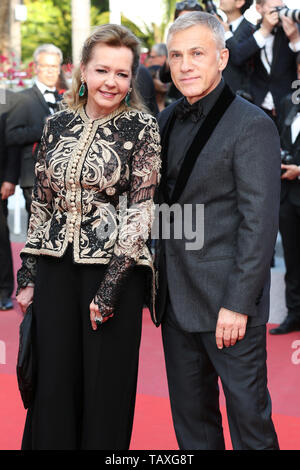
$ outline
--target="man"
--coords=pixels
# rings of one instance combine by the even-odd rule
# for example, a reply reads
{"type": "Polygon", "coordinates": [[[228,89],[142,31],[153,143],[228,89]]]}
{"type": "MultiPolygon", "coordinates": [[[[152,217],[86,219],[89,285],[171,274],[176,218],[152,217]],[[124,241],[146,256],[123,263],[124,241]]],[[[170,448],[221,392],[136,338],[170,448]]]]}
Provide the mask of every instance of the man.
{"type": "Polygon", "coordinates": [[[290,91],[290,85],[296,78],[296,67],[295,63],[297,52],[300,51],[300,34],[297,24],[285,16],[281,21],[275,8],[284,6],[282,0],[256,0],[256,8],[261,17],[257,30],[254,34],[249,34],[249,38],[240,43],[233,37],[227,41],[227,45],[230,50],[231,61],[238,66],[243,64],[250,59],[252,60],[252,70],[250,82],[250,92],[253,98],[255,104],[259,106],[277,122],[277,116],[281,101],[290,91]]]}
{"type": "Polygon", "coordinates": [[[151,113],[156,117],[159,111],[158,106],[156,100],[154,83],[150,72],[147,67],[142,64],[139,64],[136,80],[138,90],[144,102],[151,113]]]}
{"type": "Polygon", "coordinates": [[[165,44],[163,43],[159,43],[152,46],[150,53],[147,59],[147,67],[153,66],[154,65],[163,66],[166,61],[167,57],[167,49],[165,44]]]}
{"type": "MultiPolygon", "coordinates": [[[[162,83],[170,83],[170,89],[169,87],[168,97],[170,101],[174,101],[180,98],[181,94],[172,82],[170,72],[170,71],[167,59],[161,67],[159,74],[159,78],[162,83]]],[[[179,2],[177,2],[175,6],[174,19],[175,20],[180,16],[193,11],[203,11],[202,6],[195,0],[186,0],[179,2]]]]}
{"type": "MultiPolygon", "coordinates": [[[[287,315],[283,322],[276,328],[269,330],[272,335],[278,335],[300,330],[300,248],[299,244],[300,236],[300,105],[295,103],[296,98],[293,94],[289,94],[283,101],[280,114],[279,125],[282,149],[293,159],[287,164],[282,164],[281,202],[280,209],[279,227],[283,246],[286,271],[285,276],[285,292],[287,311],[287,315]]],[[[297,66],[298,80],[300,80],[300,53],[297,58],[297,66]]]]}
{"type": "Polygon", "coordinates": [[[6,140],[8,145],[20,145],[22,154],[21,159],[21,164],[20,185],[23,191],[28,214],[30,216],[31,196],[34,179],[34,175],[35,157],[42,133],[46,118],[58,109],[58,103],[61,98],[56,89],[56,85],[60,72],[60,68],[62,61],[62,53],[57,47],[51,44],[46,44],[38,47],[34,53],[34,59],[36,78],[35,83],[32,88],[27,89],[19,93],[18,99],[16,104],[7,117],[6,134],[6,140]]]}
{"type": "Polygon", "coordinates": [[[5,141],[5,125],[7,114],[13,105],[15,98],[15,93],[5,89],[0,91],[2,99],[0,105],[0,267],[0,310],[8,310],[13,308],[11,297],[14,287],[14,281],[13,264],[10,240],[7,218],[8,213],[7,206],[7,198],[14,194],[15,186],[18,181],[20,161],[20,155],[17,147],[7,147],[5,141]]]}
{"type": "Polygon", "coordinates": [[[270,265],[277,233],[280,191],[280,146],[278,132],[272,120],[258,108],[240,97],[233,94],[221,77],[230,55],[225,47],[224,29],[214,15],[195,11],[178,18],[169,30],[167,43],[172,79],[185,97],[164,110],[159,118],[162,135],[162,180],[157,198],[160,209],[165,203],[174,209],[174,220],[170,216],[172,233],[157,244],[156,259],[158,267],[156,314],[154,320],[158,326],[161,322],[173,420],[180,449],[225,449],[219,408],[218,381],[220,376],[225,394],[233,449],[278,449],[278,443],[271,417],[271,403],[266,384],[266,327],[269,311],[270,265]],[[197,237],[203,229],[204,246],[192,243],[191,232],[197,237]],[[181,218],[176,217],[180,208],[183,214],[183,236],[179,236],[181,218]],[[197,215],[204,207],[204,225],[197,215]]]}
{"type": "MultiPolygon", "coordinates": [[[[226,47],[230,50],[230,43],[229,39],[233,37],[237,42],[241,42],[252,34],[254,33],[254,25],[247,20],[244,16],[244,12],[252,5],[253,0],[220,0],[220,9],[227,15],[227,23],[221,21],[225,30],[226,47]]],[[[223,77],[225,81],[231,88],[234,92],[238,92],[242,96],[251,99],[249,92],[250,82],[249,84],[250,64],[236,65],[231,59],[230,54],[229,55],[229,60],[226,68],[223,73],[223,77]]]]}

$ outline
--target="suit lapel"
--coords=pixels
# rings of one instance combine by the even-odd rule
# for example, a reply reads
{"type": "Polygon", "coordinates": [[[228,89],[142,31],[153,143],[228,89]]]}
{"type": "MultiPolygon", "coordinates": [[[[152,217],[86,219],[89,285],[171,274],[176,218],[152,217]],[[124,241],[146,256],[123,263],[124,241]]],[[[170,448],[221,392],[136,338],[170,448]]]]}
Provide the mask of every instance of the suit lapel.
{"type": "MultiPolygon", "coordinates": [[[[162,188],[163,196],[165,201],[169,200],[167,189],[167,185],[168,163],[168,152],[170,132],[173,127],[176,117],[175,110],[176,106],[174,106],[170,113],[166,122],[162,129],[161,134],[161,145],[162,149],[161,158],[162,162],[161,177],[161,183],[160,187],[162,188]]],[[[177,103],[178,103],[184,99],[182,97],[177,103]]]]}
{"type": "Polygon", "coordinates": [[[247,24],[247,22],[244,18],[240,23],[238,27],[237,28],[234,33],[234,38],[235,36],[236,40],[239,40],[242,35],[243,34],[247,24]]]}
{"type": "Polygon", "coordinates": [[[290,146],[295,145],[299,137],[299,134],[298,136],[295,143],[293,145],[292,143],[291,128],[293,121],[296,116],[298,111],[297,106],[296,106],[291,103],[291,105],[286,117],[284,121],[284,124],[282,133],[282,137],[284,140],[286,145],[290,146]]]}
{"type": "Polygon", "coordinates": [[[277,59],[280,49],[280,44],[282,41],[282,35],[280,34],[275,34],[274,38],[273,49],[273,54],[271,68],[270,75],[274,75],[274,68],[276,68],[277,64],[277,59]]]}
{"type": "Polygon", "coordinates": [[[173,204],[178,201],[185,187],[198,157],[223,115],[234,99],[235,95],[226,84],[217,101],[209,113],[200,127],[196,135],[187,151],[178,175],[173,193],[168,203],[173,204]]]}
{"type": "Polygon", "coordinates": [[[46,113],[49,114],[50,114],[49,108],[42,94],[36,85],[33,85],[32,90],[35,95],[43,107],[46,113]]]}

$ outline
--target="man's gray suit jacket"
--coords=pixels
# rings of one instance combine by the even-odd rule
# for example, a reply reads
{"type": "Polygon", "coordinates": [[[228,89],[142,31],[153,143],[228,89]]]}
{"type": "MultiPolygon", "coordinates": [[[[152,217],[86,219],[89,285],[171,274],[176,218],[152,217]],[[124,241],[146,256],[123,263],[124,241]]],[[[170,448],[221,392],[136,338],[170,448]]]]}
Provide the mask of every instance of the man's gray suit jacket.
{"type": "MultiPolygon", "coordinates": [[[[249,316],[248,326],[258,326],[266,323],[269,316],[270,266],[277,235],[280,197],[280,145],[278,132],[272,120],[256,106],[237,96],[226,111],[197,159],[188,181],[178,201],[182,208],[186,205],[204,205],[204,244],[201,249],[186,250],[186,242],[192,241],[185,238],[164,240],[165,267],[161,266],[160,276],[166,276],[171,303],[178,322],[182,329],[192,332],[215,331],[219,310],[223,307],[249,316]]],[[[166,123],[175,106],[171,105],[158,116],[164,143],[169,137],[163,134],[166,123]]],[[[162,158],[167,158],[163,149],[162,158]]]]}

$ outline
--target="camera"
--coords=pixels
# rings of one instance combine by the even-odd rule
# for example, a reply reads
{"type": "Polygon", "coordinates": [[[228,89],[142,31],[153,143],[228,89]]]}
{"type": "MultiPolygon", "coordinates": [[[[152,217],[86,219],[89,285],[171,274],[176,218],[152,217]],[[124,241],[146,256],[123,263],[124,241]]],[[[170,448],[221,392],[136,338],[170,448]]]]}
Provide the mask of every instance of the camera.
{"type": "Polygon", "coordinates": [[[216,14],[217,14],[217,8],[213,1],[211,0],[203,0],[204,6],[205,4],[205,9],[207,13],[216,14]]]}
{"type": "MultiPolygon", "coordinates": [[[[292,155],[290,155],[289,151],[285,150],[281,150],[281,163],[285,165],[289,165],[293,164],[293,159],[292,155]]],[[[281,174],[285,173],[286,170],[282,169],[281,172],[281,174]]]]}
{"type": "Polygon", "coordinates": [[[285,7],[274,7],[276,8],[272,11],[276,11],[278,14],[280,20],[284,16],[289,18],[292,20],[297,23],[300,23],[300,9],[288,9],[290,8],[283,6],[285,7]]]}

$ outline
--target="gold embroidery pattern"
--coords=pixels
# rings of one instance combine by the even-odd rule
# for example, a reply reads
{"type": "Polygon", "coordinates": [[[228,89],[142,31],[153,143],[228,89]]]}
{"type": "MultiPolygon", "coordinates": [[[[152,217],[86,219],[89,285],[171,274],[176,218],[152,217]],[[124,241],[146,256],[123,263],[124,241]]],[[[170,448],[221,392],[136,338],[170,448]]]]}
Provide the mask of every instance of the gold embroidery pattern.
{"type": "MultiPolygon", "coordinates": [[[[105,118],[92,121],[88,118],[83,110],[77,113],[69,110],[64,110],[52,116],[48,121],[45,127],[36,166],[36,180],[33,194],[31,215],[26,245],[22,251],[23,260],[29,255],[49,255],[59,257],[63,255],[69,243],[73,243],[74,261],[78,263],[96,263],[109,264],[108,276],[104,283],[108,282],[109,272],[114,273],[113,285],[120,283],[128,267],[133,264],[148,265],[152,267],[152,258],[146,243],[150,233],[153,216],[153,196],[160,177],[160,140],[157,122],[153,116],[123,107],[105,118]],[[120,199],[126,201],[126,209],[119,207],[120,199]]],[[[113,296],[106,299],[105,305],[113,305],[113,296]]],[[[101,286],[96,300],[100,303],[101,286]]]]}

